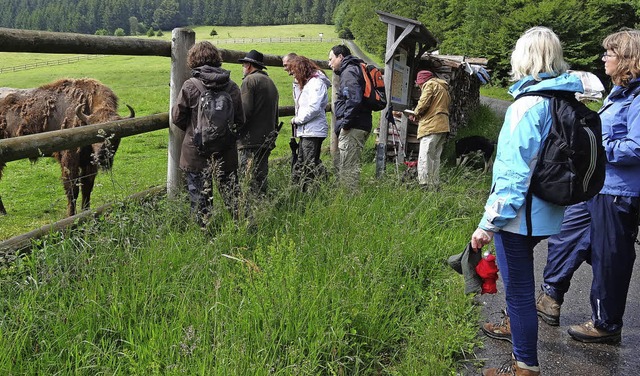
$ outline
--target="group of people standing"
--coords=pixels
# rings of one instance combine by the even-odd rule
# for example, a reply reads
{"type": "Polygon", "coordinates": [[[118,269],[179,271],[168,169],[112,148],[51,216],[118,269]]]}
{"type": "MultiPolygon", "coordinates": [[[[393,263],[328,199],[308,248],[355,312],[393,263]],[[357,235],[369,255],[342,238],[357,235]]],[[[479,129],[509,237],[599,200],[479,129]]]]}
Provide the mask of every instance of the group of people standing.
{"type": "MultiPolygon", "coordinates": [[[[206,227],[212,206],[214,177],[225,206],[235,219],[239,218],[240,179],[248,183],[248,194],[253,197],[262,197],[267,193],[268,161],[277,133],[279,93],[273,81],[266,72],[263,54],[253,49],[239,61],[243,67],[243,80],[240,87],[230,79],[230,71],[222,68],[221,52],[209,41],[200,41],[188,51],[187,61],[192,77],[202,82],[207,90],[228,92],[234,104],[233,137],[221,141],[220,147],[210,155],[200,154],[193,140],[198,118],[198,103],[201,93],[198,83],[191,79],[185,81],[171,110],[172,122],[185,133],[181,151],[180,166],[184,173],[192,211],[202,227],[206,227]]],[[[291,53],[282,58],[284,70],[293,77],[292,93],[295,105],[295,115],[291,120],[293,136],[299,138],[296,158],[292,166],[292,182],[306,191],[311,183],[326,176],[326,170],[320,158],[322,144],[329,131],[325,108],[329,102],[329,89],[332,83],[318,64],[306,57],[291,53]]],[[[364,79],[360,70],[359,61],[345,45],[336,45],[329,51],[329,65],[339,78],[339,85],[334,105],[336,120],[334,131],[339,140],[338,145],[339,152],[334,165],[339,181],[349,188],[357,188],[361,165],[360,159],[363,147],[372,129],[372,113],[363,104],[364,79]]]]}
{"type": "MultiPolygon", "coordinates": [[[[635,99],[640,91],[640,30],[624,30],[608,36],[602,43],[604,70],[615,85],[599,111],[602,127],[602,138],[607,161],[604,186],[599,194],[587,201],[566,208],[543,201],[534,195],[529,209],[525,198],[541,146],[551,127],[552,118],[549,101],[541,96],[525,96],[518,99],[508,108],[498,142],[491,192],[485,206],[485,212],[471,239],[472,247],[477,250],[493,240],[505,289],[507,319],[499,323],[485,323],[481,329],[491,337],[512,341],[513,347],[512,359],[501,366],[484,370],[483,375],[496,376],[533,376],[541,374],[537,355],[538,315],[546,324],[559,325],[560,310],[574,273],[583,262],[591,264],[593,279],[590,293],[591,319],[582,324],[569,326],[568,335],[577,341],[593,343],[620,342],[627,296],[636,255],[634,245],[638,231],[640,199],[640,100],[635,99]],[[541,290],[536,299],[534,271],[534,246],[548,237],[548,255],[541,290]],[[531,212],[531,233],[527,231],[526,210],[531,212]]],[[[567,73],[568,65],[564,59],[561,43],[553,31],[544,27],[535,27],[528,30],[518,39],[511,57],[512,77],[516,82],[508,91],[515,97],[526,92],[549,91],[584,92],[580,79],[567,73]]]]}

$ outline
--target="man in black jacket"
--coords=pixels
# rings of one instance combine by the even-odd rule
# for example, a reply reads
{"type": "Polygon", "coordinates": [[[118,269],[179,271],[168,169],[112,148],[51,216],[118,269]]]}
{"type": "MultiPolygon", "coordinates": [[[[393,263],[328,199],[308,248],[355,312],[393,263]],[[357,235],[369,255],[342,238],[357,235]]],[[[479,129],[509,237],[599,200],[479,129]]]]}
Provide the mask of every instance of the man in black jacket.
{"type": "Polygon", "coordinates": [[[349,48],[343,45],[336,45],[329,51],[329,65],[340,78],[340,83],[337,89],[337,97],[334,105],[336,120],[334,131],[338,138],[338,144],[339,154],[337,170],[340,181],[347,187],[357,188],[359,180],[361,165],[360,157],[365,143],[372,128],[372,111],[363,105],[363,96],[365,83],[360,65],[362,61],[351,54],[349,48]]]}

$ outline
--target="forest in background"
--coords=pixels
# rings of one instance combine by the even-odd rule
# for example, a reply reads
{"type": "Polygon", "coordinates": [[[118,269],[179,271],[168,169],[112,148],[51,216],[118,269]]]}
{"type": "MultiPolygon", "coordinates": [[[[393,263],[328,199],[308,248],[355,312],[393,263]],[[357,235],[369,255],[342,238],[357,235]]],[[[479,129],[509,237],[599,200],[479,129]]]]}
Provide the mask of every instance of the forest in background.
{"type": "Polygon", "coordinates": [[[297,24],[334,24],[341,38],[353,38],[370,53],[383,56],[386,44],[386,26],[378,21],[376,9],[420,21],[440,40],[439,53],[488,58],[494,78],[504,84],[508,75],[510,54],[517,37],[529,27],[541,25],[553,28],[564,44],[566,57],[573,69],[602,73],[602,64],[599,58],[602,52],[601,41],[607,35],[624,27],[635,28],[639,22],[640,0],[421,0],[244,0],[0,0],[0,27],[113,35],[118,29],[121,35],[144,35],[151,29],[170,30],[175,27],[203,25],[247,26],[297,24]]]}

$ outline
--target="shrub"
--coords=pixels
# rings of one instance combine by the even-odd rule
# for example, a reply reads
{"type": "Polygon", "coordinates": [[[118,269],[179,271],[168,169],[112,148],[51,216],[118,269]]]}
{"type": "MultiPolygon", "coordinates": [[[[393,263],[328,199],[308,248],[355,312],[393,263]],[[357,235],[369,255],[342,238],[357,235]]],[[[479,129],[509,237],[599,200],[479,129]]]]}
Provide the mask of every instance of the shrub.
{"type": "Polygon", "coordinates": [[[152,27],[151,27],[147,30],[146,34],[148,37],[152,37],[155,36],[155,33],[152,27]]]}
{"type": "Polygon", "coordinates": [[[97,31],[96,29],[95,35],[109,35],[109,34],[108,30],[104,29],[98,29],[97,31]]]}
{"type": "Polygon", "coordinates": [[[352,40],[355,38],[350,30],[351,29],[345,28],[347,29],[340,30],[338,34],[338,37],[342,39],[352,40]]]}
{"type": "Polygon", "coordinates": [[[215,28],[212,28],[211,33],[210,31],[210,36],[214,37],[218,35],[217,30],[216,32],[215,28]]]}
{"type": "Polygon", "coordinates": [[[163,36],[163,32],[160,30],[158,30],[158,33],[157,31],[156,36],[160,37],[163,36]]]}
{"type": "Polygon", "coordinates": [[[125,36],[125,32],[123,28],[117,28],[114,33],[114,36],[116,36],[120,37],[125,36]]]}

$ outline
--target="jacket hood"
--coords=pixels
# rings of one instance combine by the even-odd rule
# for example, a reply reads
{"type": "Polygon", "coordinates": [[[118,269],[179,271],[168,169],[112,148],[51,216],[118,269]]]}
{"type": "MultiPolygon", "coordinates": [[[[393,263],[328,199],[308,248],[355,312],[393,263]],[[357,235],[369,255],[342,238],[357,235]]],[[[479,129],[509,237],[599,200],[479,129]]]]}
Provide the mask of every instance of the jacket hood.
{"type": "Polygon", "coordinates": [[[349,65],[358,65],[362,60],[353,55],[349,55],[349,56],[344,57],[341,63],[340,68],[340,72],[344,71],[345,68],[349,65]]]}
{"type": "Polygon", "coordinates": [[[206,65],[199,67],[192,70],[192,76],[201,80],[208,89],[217,90],[223,90],[227,88],[230,82],[230,71],[228,71],[218,67],[213,67],[206,65]]]}
{"type": "Polygon", "coordinates": [[[324,73],[320,71],[316,71],[312,77],[319,78],[327,87],[327,88],[331,87],[331,82],[329,78],[324,73]]]}
{"type": "Polygon", "coordinates": [[[585,91],[581,80],[577,76],[566,73],[558,76],[553,76],[547,73],[543,73],[539,75],[542,80],[534,84],[530,83],[536,80],[531,76],[524,77],[509,88],[509,92],[514,98],[523,93],[541,91],[567,91],[581,93],[585,91]]]}

